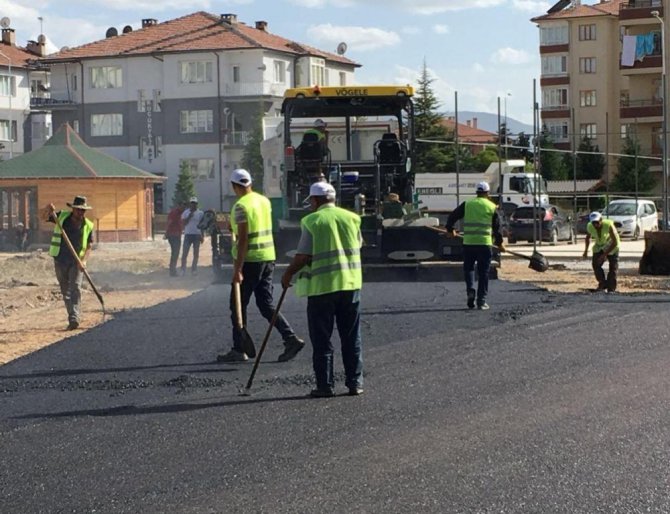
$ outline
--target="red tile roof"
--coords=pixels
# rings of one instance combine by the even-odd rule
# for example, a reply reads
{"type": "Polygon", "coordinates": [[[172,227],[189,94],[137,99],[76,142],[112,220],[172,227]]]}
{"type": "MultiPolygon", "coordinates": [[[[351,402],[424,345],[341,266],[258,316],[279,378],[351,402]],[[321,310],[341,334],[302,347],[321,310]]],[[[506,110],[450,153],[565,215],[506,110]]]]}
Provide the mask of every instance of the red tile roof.
{"type": "MultiPolygon", "coordinates": [[[[497,134],[474,127],[470,125],[459,123],[458,126],[459,139],[474,142],[478,142],[482,143],[489,142],[496,142],[498,137],[497,134]]],[[[454,131],[455,127],[455,120],[452,118],[447,118],[442,120],[442,125],[450,131],[454,131]]]]}
{"type": "Polygon", "coordinates": [[[620,5],[628,0],[608,0],[592,5],[580,5],[573,7],[568,7],[560,11],[532,18],[532,22],[551,20],[571,18],[599,16],[608,15],[619,15],[620,5]]]}
{"type": "Polygon", "coordinates": [[[36,54],[29,52],[22,47],[0,43],[0,52],[6,56],[6,58],[0,57],[0,66],[9,66],[8,58],[11,62],[11,67],[24,68],[29,67],[28,61],[34,60],[39,57],[36,54]]]}
{"type": "Polygon", "coordinates": [[[342,56],[322,51],[284,38],[240,22],[232,24],[222,21],[219,16],[200,11],[195,13],[127,33],[107,38],[53,54],[44,59],[45,63],[80,59],[106,57],[133,56],[161,53],[170,53],[255,48],[274,50],[295,55],[312,55],[331,61],[356,66],[360,65],[342,56]]]}

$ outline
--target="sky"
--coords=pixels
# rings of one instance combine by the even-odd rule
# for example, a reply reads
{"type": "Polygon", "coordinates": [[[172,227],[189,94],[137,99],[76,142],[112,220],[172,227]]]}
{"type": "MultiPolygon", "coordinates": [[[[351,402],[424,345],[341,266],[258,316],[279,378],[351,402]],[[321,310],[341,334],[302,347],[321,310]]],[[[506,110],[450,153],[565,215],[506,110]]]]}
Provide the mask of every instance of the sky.
{"type": "Polygon", "coordinates": [[[416,84],[425,61],[433,82],[432,87],[440,102],[440,111],[454,111],[454,93],[458,92],[458,110],[497,113],[499,97],[501,113],[527,124],[532,124],[533,79],[537,79],[538,96],[540,67],[538,28],[530,19],[545,13],[554,2],[538,0],[202,0],[0,0],[0,17],[9,17],[19,45],[25,46],[28,39],[36,40],[41,28],[54,48],[71,47],[104,38],[106,30],[114,25],[119,31],[127,24],[139,29],[142,18],[154,18],[161,22],[201,10],[215,14],[232,13],[238,15],[238,20],[251,25],[258,20],[268,21],[269,32],[334,53],[340,41],[348,44],[345,56],[362,65],[355,73],[355,81],[360,84],[416,84]]]}

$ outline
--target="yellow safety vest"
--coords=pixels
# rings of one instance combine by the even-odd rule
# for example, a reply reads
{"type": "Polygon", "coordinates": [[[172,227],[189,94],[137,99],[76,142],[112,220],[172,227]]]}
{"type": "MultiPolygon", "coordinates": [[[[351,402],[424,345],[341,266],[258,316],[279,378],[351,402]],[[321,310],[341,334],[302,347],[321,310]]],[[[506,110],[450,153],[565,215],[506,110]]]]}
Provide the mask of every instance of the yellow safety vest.
{"type": "Polygon", "coordinates": [[[338,207],[325,207],[303,218],[301,222],[302,229],[309,231],[312,237],[312,255],[311,264],[305,267],[299,272],[296,287],[296,295],[301,296],[317,296],[334,292],[355,290],[362,289],[362,275],[360,250],[361,244],[359,236],[361,221],[360,217],[354,213],[338,207]]]}
{"type": "MultiPolygon", "coordinates": [[[[52,236],[49,251],[50,256],[55,257],[59,255],[61,244],[61,240],[62,238],[60,226],[63,226],[64,222],[72,213],[69,211],[61,211],[58,217],[60,225],[56,224],[52,236]]],[[[82,229],[82,237],[81,248],[78,255],[81,259],[85,254],[91,232],[92,233],[94,226],[93,222],[85,218],[84,219],[84,223],[82,229]]]]}
{"type": "MultiPolygon", "coordinates": [[[[276,257],[272,233],[272,222],[271,203],[266,197],[258,193],[252,191],[239,198],[232,208],[230,219],[232,230],[236,237],[238,233],[238,229],[235,219],[235,209],[237,205],[242,206],[246,212],[248,233],[248,248],[245,262],[259,262],[274,261],[276,257]]],[[[232,248],[232,256],[236,259],[238,253],[237,244],[235,243],[232,248]]]]}
{"type": "Polygon", "coordinates": [[[607,219],[601,219],[601,224],[602,222],[600,234],[590,221],[587,226],[587,231],[594,241],[593,253],[604,251],[611,243],[610,228],[614,229],[616,240],[616,247],[609,253],[614,254],[618,253],[620,246],[620,238],[618,232],[614,226],[614,221],[607,219]]]}
{"type": "Polygon", "coordinates": [[[463,220],[463,245],[484,245],[493,246],[492,227],[492,220],[497,206],[487,198],[482,197],[478,197],[465,202],[465,214],[463,220]]]}

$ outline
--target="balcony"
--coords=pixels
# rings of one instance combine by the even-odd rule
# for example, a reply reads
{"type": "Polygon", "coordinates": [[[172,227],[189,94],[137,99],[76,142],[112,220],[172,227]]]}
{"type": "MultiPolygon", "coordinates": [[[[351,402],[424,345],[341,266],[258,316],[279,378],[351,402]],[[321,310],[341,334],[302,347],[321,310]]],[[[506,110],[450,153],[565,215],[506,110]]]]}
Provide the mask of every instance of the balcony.
{"type": "Polygon", "coordinates": [[[31,110],[52,110],[57,109],[61,110],[76,109],[78,104],[70,100],[63,100],[38,96],[31,96],[30,101],[30,106],[31,110]]]}
{"type": "Polygon", "coordinates": [[[233,132],[224,133],[223,138],[223,142],[228,145],[235,146],[246,146],[250,138],[249,132],[245,131],[237,131],[233,132]]]}
{"type": "Polygon", "coordinates": [[[283,96],[284,92],[287,87],[286,84],[280,84],[266,81],[264,82],[232,83],[225,83],[223,92],[227,96],[239,96],[243,97],[250,96],[275,96],[279,97],[283,96]]]}
{"type": "Polygon", "coordinates": [[[543,74],[540,79],[540,86],[542,87],[549,86],[566,85],[570,84],[570,77],[566,72],[561,74],[543,74]]]}
{"type": "Polygon", "coordinates": [[[565,105],[559,105],[557,106],[542,106],[541,111],[542,118],[545,119],[570,118],[570,110],[569,106],[565,105]]]}
{"type": "Polygon", "coordinates": [[[662,0],[631,0],[620,5],[619,18],[621,21],[654,18],[651,14],[652,11],[659,11],[661,17],[663,17],[663,9],[662,0]]]}
{"type": "Polygon", "coordinates": [[[620,119],[636,119],[640,121],[644,121],[644,118],[658,118],[662,117],[662,99],[656,98],[651,99],[633,100],[622,100],[620,104],[620,119]]]}
{"type": "Polygon", "coordinates": [[[621,64],[621,58],[619,58],[619,68],[623,75],[632,74],[641,74],[640,70],[644,70],[649,73],[656,73],[660,74],[662,70],[662,53],[660,52],[646,55],[642,61],[635,60],[633,66],[625,66],[621,64]]]}

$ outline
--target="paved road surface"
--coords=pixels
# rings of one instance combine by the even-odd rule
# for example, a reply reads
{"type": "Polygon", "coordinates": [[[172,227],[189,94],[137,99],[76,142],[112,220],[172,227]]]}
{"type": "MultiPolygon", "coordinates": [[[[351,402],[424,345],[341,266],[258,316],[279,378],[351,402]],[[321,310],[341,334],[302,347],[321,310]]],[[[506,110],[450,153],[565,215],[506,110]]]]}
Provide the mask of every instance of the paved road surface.
{"type": "MultiPolygon", "coordinates": [[[[461,283],[374,283],[365,286],[363,331],[365,340],[366,388],[364,396],[317,400],[304,398],[311,386],[310,350],[306,349],[292,363],[271,363],[281,351],[276,336],[261,367],[252,398],[236,394],[248,376],[251,365],[219,365],[211,361],[228,339],[227,286],[216,285],[188,298],[141,311],[125,313],[113,321],[0,368],[0,513],[65,512],[307,513],[318,512],[420,513],[483,512],[670,512],[670,447],[668,297],[641,295],[558,295],[500,281],[493,283],[490,312],[466,311],[461,283]]],[[[291,296],[285,312],[301,334],[305,332],[304,304],[291,296]]],[[[265,325],[253,314],[249,329],[258,341],[265,325]]],[[[339,375],[338,392],[345,391],[339,375]]]]}

